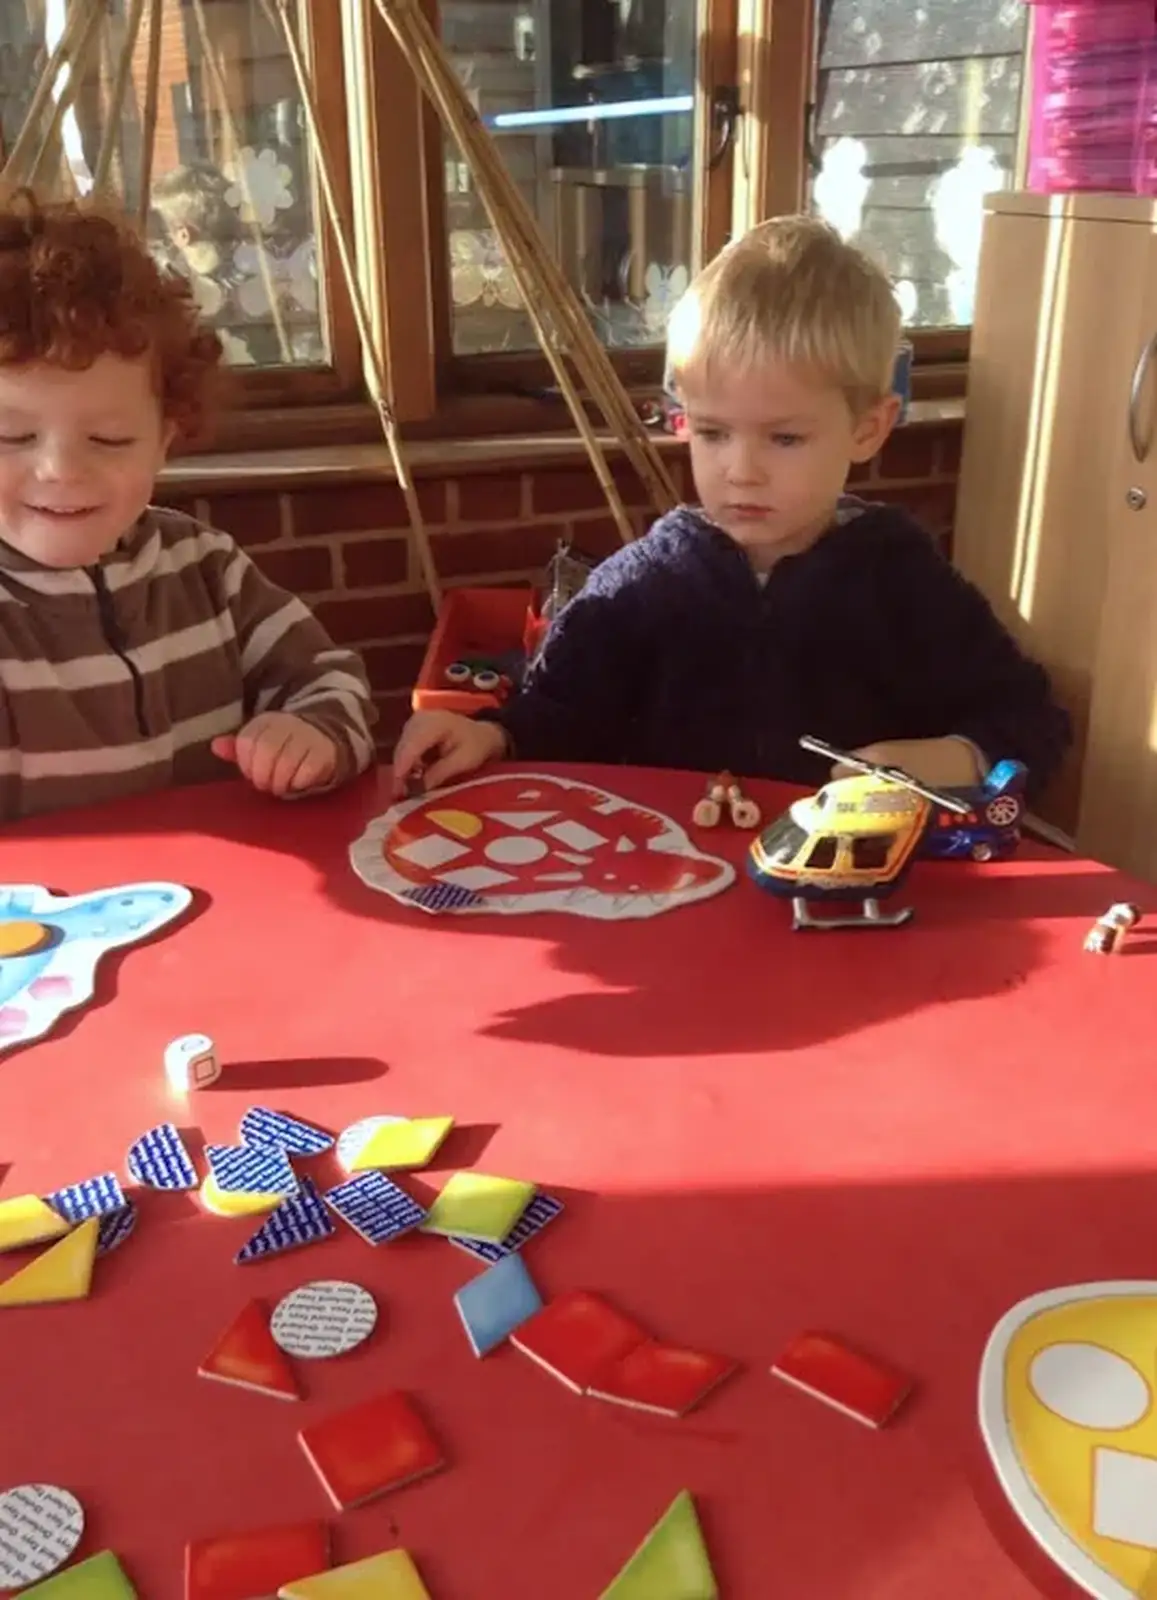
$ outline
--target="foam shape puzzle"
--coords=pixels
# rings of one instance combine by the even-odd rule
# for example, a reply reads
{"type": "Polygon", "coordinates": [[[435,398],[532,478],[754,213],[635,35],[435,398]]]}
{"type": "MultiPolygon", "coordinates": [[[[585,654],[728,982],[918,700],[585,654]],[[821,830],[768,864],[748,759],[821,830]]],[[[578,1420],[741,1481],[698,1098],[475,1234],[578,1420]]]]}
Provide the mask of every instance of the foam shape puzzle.
{"type": "Polygon", "coordinates": [[[377,1246],[412,1231],[423,1223],[426,1217],[426,1210],[404,1190],[379,1171],[367,1171],[324,1193],[325,1204],[367,1243],[377,1246]]]}
{"type": "Polygon", "coordinates": [[[719,1592],[693,1500],[688,1491],[682,1491],[600,1600],[719,1600],[719,1592]]]}
{"type": "Polygon", "coordinates": [[[737,1370],[736,1363],[723,1357],[650,1340],[631,1349],[590,1384],[587,1392],[595,1398],[673,1417],[685,1415],[703,1401],[707,1395],[737,1370]]]}
{"type": "Polygon", "coordinates": [[[262,1193],[228,1192],[220,1190],[211,1172],[203,1180],[200,1193],[201,1204],[212,1214],[224,1217],[254,1216],[273,1211],[281,1205],[285,1197],[278,1193],[262,1193]]]}
{"type": "Polygon", "coordinates": [[[277,1600],[430,1600],[430,1596],[421,1579],[413,1559],[405,1550],[396,1549],[282,1586],[277,1600]]]}
{"type": "Polygon", "coordinates": [[[131,1178],[141,1186],[163,1191],[182,1191],[195,1189],[198,1185],[196,1169],[177,1127],[170,1121],[146,1131],[130,1146],[126,1159],[126,1168],[131,1178]]]}
{"type": "Polygon", "coordinates": [[[560,1215],[564,1208],[563,1203],[556,1198],[539,1191],[534,1197],[509,1234],[500,1243],[450,1236],[449,1242],[461,1250],[488,1264],[493,1264],[522,1248],[526,1243],[560,1215]]]}
{"type": "Polygon", "coordinates": [[[862,1423],[873,1428],[882,1427],[898,1409],[911,1390],[911,1380],[894,1369],[851,1348],[841,1340],[825,1333],[807,1332],[796,1337],[770,1368],[774,1375],[862,1423]]]}
{"type": "Polygon", "coordinates": [[[296,1192],[299,1183],[286,1153],[282,1148],[266,1145],[247,1145],[233,1146],[206,1144],[205,1156],[218,1190],[224,1193],[277,1194],[288,1196],[296,1192]]]}
{"type": "Polygon", "coordinates": [[[24,1484],[0,1493],[0,1588],[7,1590],[25,1586],[50,1576],[72,1556],[83,1534],[85,1518],[81,1503],[67,1490],[47,1484],[24,1484]]]}
{"type": "Polygon", "coordinates": [[[111,950],[143,942],[184,914],[193,900],[190,890],[177,884],[140,882],[73,896],[56,896],[40,885],[0,885],[0,1052],[44,1037],[66,1012],[85,1006],[95,997],[96,971],[102,957],[111,950]]]}
{"type": "Polygon", "coordinates": [[[32,1195],[23,1195],[0,1202],[0,1252],[19,1249],[61,1237],[69,1231],[69,1223],[42,1198],[32,1195]]]}
{"type": "Polygon", "coordinates": [[[535,1185],[529,1182],[468,1171],[454,1173],[433,1202],[423,1226],[424,1231],[500,1244],[529,1204],[535,1193],[535,1185]]]}
{"type": "Polygon", "coordinates": [[[350,850],[352,868],[367,885],[390,895],[404,905],[434,914],[562,912],[602,920],[649,917],[720,893],[735,882],[735,869],[727,862],[700,852],[678,822],[588,783],[530,772],[493,775],[398,803],[370,823],[350,850]]]}
{"type": "Polygon", "coordinates": [[[254,1600],[261,1596],[273,1596],[279,1587],[328,1567],[330,1559],[330,1539],[328,1526],[318,1520],[211,1537],[189,1542],[186,1547],[185,1572],[185,1600],[254,1600]]]}
{"type": "Polygon", "coordinates": [[[284,1200],[242,1248],[234,1259],[237,1264],[245,1264],[327,1239],[337,1230],[313,1181],[304,1177],[297,1193],[284,1200]]]}
{"type": "Polygon", "coordinates": [[[1011,1308],[994,1327],[982,1357],[979,1379],[979,1421],[992,1465],[1014,1511],[1046,1553],[1084,1592],[1101,1600],[1150,1600],[1157,1566],[1157,1414],[1153,1350],[1157,1349],[1157,1280],[1110,1280],[1053,1288],[1031,1296],[1011,1308]]]}
{"type": "Polygon", "coordinates": [[[411,1170],[426,1166],[445,1140],[453,1125],[453,1117],[433,1117],[413,1119],[393,1119],[373,1130],[351,1155],[347,1168],[353,1174],[367,1170],[411,1170]]]}
{"type": "Polygon", "coordinates": [[[573,1390],[582,1394],[630,1350],[648,1341],[646,1330],[597,1295],[585,1290],[570,1290],[558,1296],[510,1336],[512,1344],[573,1390]]]}
{"type": "Polygon", "coordinates": [[[100,1221],[95,1217],[87,1220],[10,1278],[0,1285],[0,1308],[57,1303],[86,1298],[90,1290],[93,1266],[99,1237],[100,1221]]]}
{"type": "Polygon", "coordinates": [[[100,1218],[123,1210],[127,1202],[116,1174],[109,1172],[66,1187],[47,1196],[47,1201],[69,1224],[74,1225],[93,1217],[100,1218]]]}
{"type": "Polygon", "coordinates": [[[246,1305],[224,1331],[197,1368],[199,1376],[291,1401],[301,1399],[301,1391],[292,1366],[271,1335],[268,1315],[260,1301],[252,1301],[246,1305]]]}
{"type": "Polygon", "coordinates": [[[167,1045],[164,1055],[164,1070],[170,1089],[181,1094],[208,1087],[221,1078],[221,1067],[213,1040],[207,1035],[194,1033],[178,1036],[167,1045]]]}
{"type": "Polygon", "coordinates": [[[96,1251],[98,1257],[110,1254],[121,1246],[135,1231],[138,1219],[137,1206],[131,1201],[126,1201],[125,1205],[118,1211],[110,1213],[98,1219],[99,1224],[96,1251]]]}
{"type": "Polygon", "coordinates": [[[475,1354],[481,1358],[506,1341],[512,1332],[541,1310],[543,1302],[521,1258],[516,1254],[511,1254],[465,1285],[455,1296],[455,1304],[475,1354]]]}
{"type": "Polygon", "coordinates": [[[59,1573],[33,1588],[25,1591],[21,1600],[138,1600],[137,1592],[131,1584],[115,1554],[107,1549],[59,1573]]]}
{"type": "Polygon", "coordinates": [[[303,1450],[335,1507],[340,1511],[357,1507],[440,1469],[444,1464],[443,1453],[407,1395],[396,1391],[377,1396],[302,1429],[298,1436],[303,1450]]]}
{"type": "Polygon", "coordinates": [[[344,1129],[339,1135],[336,1146],[336,1152],[339,1164],[347,1173],[351,1171],[353,1161],[372,1133],[389,1123],[410,1120],[402,1117],[389,1115],[376,1115],[361,1119],[344,1129]]]}
{"type": "Polygon", "coordinates": [[[282,1113],[262,1107],[252,1107],[242,1116],[239,1131],[243,1143],[254,1145],[269,1145],[283,1149],[290,1156],[312,1157],[319,1155],[330,1149],[335,1143],[334,1137],[310,1124],[282,1113]]]}
{"type": "Polygon", "coordinates": [[[301,1359],[330,1359],[350,1352],[371,1336],[378,1322],[378,1306],[372,1294],[360,1285],[340,1280],[318,1280],[301,1286],[284,1297],[275,1309],[270,1326],[272,1337],[282,1350],[301,1359]]]}

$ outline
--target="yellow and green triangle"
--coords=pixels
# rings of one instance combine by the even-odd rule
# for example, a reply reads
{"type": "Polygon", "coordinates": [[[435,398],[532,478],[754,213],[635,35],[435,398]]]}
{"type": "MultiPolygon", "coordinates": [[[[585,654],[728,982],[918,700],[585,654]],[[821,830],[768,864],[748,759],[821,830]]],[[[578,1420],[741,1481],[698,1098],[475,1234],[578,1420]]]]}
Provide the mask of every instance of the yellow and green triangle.
{"type": "Polygon", "coordinates": [[[688,1491],[682,1491],[608,1589],[600,1600],[718,1600],[719,1594],[692,1497],[688,1491]]]}
{"type": "Polygon", "coordinates": [[[137,1600],[136,1591],[126,1576],[116,1556],[110,1551],[104,1551],[51,1577],[44,1582],[23,1592],[22,1600],[137,1600]]]}
{"type": "Polygon", "coordinates": [[[403,1550],[394,1550],[281,1586],[278,1600],[431,1600],[410,1555],[403,1550]]]}
{"type": "Polygon", "coordinates": [[[0,1308],[45,1304],[82,1299],[89,1293],[100,1227],[99,1219],[92,1218],[85,1221],[29,1264],[0,1285],[0,1308]]]}

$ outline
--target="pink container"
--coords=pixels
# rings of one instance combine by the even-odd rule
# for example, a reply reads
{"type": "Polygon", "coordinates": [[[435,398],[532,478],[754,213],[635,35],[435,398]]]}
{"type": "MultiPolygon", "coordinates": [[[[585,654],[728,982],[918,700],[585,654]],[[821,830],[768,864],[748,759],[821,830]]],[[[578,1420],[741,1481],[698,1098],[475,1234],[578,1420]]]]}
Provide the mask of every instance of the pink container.
{"type": "Polygon", "coordinates": [[[1102,190],[1157,194],[1157,9],[1151,0],[1025,0],[1034,7],[1035,21],[1031,68],[1031,110],[1028,185],[1032,191],[1048,193],[1102,190]]]}

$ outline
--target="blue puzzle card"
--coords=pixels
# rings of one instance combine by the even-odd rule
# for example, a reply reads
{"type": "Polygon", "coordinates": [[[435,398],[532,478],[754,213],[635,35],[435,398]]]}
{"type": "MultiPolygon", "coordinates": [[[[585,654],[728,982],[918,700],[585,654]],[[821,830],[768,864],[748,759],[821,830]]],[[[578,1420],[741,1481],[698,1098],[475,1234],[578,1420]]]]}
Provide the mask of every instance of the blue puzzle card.
{"type": "Polygon", "coordinates": [[[312,1180],[303,1177],[298,1191],[279,1206],[243,1247],[234,1259],[237,1264],[245,1264],[326,1239],[336,1231],[321,1195],[312,1180]]]}
{"type": "Polygon", "coordinates": [[[403,1189],[379,1171],[367,1171],[326,1192],[324,1197],[328,1206],[368,1243],[378,1245],[387,1242],[420,1226],[427,1214],[424,1208],[403,1189]]]}
{"type": "Polygon", "coordinates": [[[116,1173],[109,1172],[66,1187],[45,1197],[47,1204],[73,1226],[94,1217],[102,1217],[124,1209],[127,1202],[116,1173]]]}
{"type": "Polygon", "coordinates": [[[252,1145],[267,1145],[281,1148],[289,1154],[305,1157],[320,1155],[332,1147],[335,1142],[333,1136],[311,1125],[282,1113],[262,1107],[251,1107],[244,1115],[240,1124],[240,1136],[243,1142],[252,1145]]]}
{"type": "Polygon", "coordinates": [[[222,1191],[231,1192],[291,1195],[297,1191],[298,1181],[285,1151],[279,1147],[256,1145],[227,1146],[211,1144],[205,1146],[205,1154],[215,1181],[222,1191]]]}
{"type": "Polygon", "coordinates": [[[102,1218],[99,1226],[96,1252],[98,1256],[106,1255],[115,1250],[129,1238],[135,1229],[138,1215],[136,1207],[132,1201],[126,1201],[125,1206],[119,1211],[110,1213],[102,1218]]]}
{"type": "Polygon", "coordinates": [[[145,1187],[166,1191],[192,1190],[198,1187],[198,1177],[193,1163],[175,1124],[165,1123],[151,1129],[137,1139],[129,1149],[126,1160],[127,1171],[133,1180],[145,1187]]]}
{"type": "Polygon", "coordinates": [[[562,1202],[542,1192],[536,1194],[512,1230],[500,1244],[451,1236],[449,1242],[465,1252],[488,1264],[495,1264],[521,1249],[526,1243],[559,1215],[564,1208],[562,1202]]]}
{"type": "Polygon", "coordinates": [[[500,1345],[523,1323],[542,1309],[543,1302],[520,1256],[512,1253],[466,1285],[455,1295],[455,1303],[476,1356],[482,1357],[500,1345]]]}

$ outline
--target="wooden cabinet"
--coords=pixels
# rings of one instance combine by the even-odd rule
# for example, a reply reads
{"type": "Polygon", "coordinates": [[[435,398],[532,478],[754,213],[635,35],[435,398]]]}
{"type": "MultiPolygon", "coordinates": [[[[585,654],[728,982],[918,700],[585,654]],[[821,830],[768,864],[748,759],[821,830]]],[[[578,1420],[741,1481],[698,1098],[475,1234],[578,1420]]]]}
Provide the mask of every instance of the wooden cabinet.
{"type": "Polygon", "coordinates": [[[959,568],[985,592],[1006,625],[1046,667],[1074,719],[1077,737],[1070,759],[1037,808],[1043,817],[1074,837],[1083,852],[1157,881],[1157,408],[1157,204],[1128,196],[1048,197],[1012,194],[991,197],[985,228],[978,283],[955,549],[959,568]]]}

